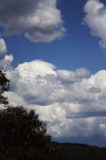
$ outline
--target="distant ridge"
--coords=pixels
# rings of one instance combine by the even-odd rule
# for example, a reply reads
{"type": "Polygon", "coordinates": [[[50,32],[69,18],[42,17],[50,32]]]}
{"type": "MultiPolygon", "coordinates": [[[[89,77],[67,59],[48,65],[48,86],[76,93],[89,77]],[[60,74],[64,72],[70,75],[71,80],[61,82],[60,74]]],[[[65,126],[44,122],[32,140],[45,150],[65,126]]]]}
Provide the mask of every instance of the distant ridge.
{"type": "Polygon", "coordinates": [[[71,143],[61,143],[53,142],[59,147],[60,147],[61,152],[60,159],[58,160],[106,160],[106,149],[105,147],[101,147],[91,146],[85,144],[71,143]]]}

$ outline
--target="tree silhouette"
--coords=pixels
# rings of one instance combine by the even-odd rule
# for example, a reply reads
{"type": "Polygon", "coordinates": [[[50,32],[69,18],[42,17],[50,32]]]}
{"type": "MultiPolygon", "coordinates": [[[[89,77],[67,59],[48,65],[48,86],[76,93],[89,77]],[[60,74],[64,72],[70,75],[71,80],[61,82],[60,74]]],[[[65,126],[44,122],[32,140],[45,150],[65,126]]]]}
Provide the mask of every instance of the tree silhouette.
{"type": "Polygon", "coordinates": [[[39,119],[38,115],[32,110],[28,111],[22,107],[18,107],[12,108],[14,107],[8,107],[8,108],[0,110],[0,160],[44,160],[42,159],[49,160],[54,160],[59,158],[58,155],[58,151],[56,147],[52,144],[50,136],[47,134],[47,130],[45,124],[41,121],[39,119]]]}
{"type": "Polygon", "coordinates": [[[5,73],[1,70],[0,71],[0,103],[7,107],[6,108],[0,109],[0,160],[44,160],[42,159],[49,160],[57,160],[59,156],[58,148],[56,147],[54,143],[51,142],[51,137],[47,134],[47,130],[46,126],[43,122],[39,120],[39,118],[38,114],[36,114],[34,110],[27,111],[24,107],[17,106],[13,107],[10,106],[7,98],[3,96],[4,91],[8,91],[9,89],[9,81],[6,77],[5,73]]]}
{"type": "Polygon", "coordinates": [[[6,77],[5,72],[4,74],[3,70],[4,69],[0,70],[0,104],[4,104],[4,106],[8,105],[8,99],[7,98],[3,96],[4,91],[8,91],[9,89],[9,82],[10,82],[6,77]]]}

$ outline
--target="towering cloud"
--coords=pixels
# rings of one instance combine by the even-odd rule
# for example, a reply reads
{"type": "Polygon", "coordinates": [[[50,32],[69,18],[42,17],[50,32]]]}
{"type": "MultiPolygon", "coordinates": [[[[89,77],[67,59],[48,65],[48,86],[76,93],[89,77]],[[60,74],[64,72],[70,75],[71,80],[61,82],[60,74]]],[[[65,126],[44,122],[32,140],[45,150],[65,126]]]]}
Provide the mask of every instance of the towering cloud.
{"type": "MultiPolygon", "coordinates": [[[[63,70],[59,70],[52,64],[43,61],[37,60],[32,61],[18,65],[15,69],[8,71],[8,77],[11,82],[10,89],[11,89],[9,93],[5,93],[9,98],[10,104],[16,105],[16,104],[25,106],[28,108],[32,108],[36,110],[39,114],[41,119],[45,121],[48,125],[48,130],[51,135],[56,138],[65,139],[71,139],[72,137],[79,138],[83,137],[87,140],[89,137],[93,137],[99,135],[103,139],[106,135],[106,71],[102,70],[92,75],[84,68],[79,69],[75,71],[63,70]]],[[[97,142],[92,141],[92,144],[95,144],[97,142]]]]}
{"type": "Polygon", "coordinates": [[[106,9],[103,3],[98,0],[88,0],[84,8],[84,12],[86,13],[84,20],[85,24],[91,29],[91,34],[96,37],[99,37],[100,39],[100,43],[99,43],[102,48],[106,49],[106,9]]]}
{"type": "Polygon", "coordinates": [[[62,16],[59,9],[56,8],[57,0],[17,0],[19,1],[15,0],[1,0],[0,3],[0,26],[4,28],[5,28],[5,34],[13,34],[24,33],[25,36],[29,39],[34,42],[49,42],[62,37],[65,29],[64,30],[62,16]]]}

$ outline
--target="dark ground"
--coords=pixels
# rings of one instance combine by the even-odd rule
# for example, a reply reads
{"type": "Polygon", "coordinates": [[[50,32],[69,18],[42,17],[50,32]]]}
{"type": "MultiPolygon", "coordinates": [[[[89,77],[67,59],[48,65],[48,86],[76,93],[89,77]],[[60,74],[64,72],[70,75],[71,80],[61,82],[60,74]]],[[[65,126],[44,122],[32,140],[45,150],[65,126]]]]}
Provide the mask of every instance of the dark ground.
{"type": "Polygon", "coordinates": [[[106,160],[106,148],[103,148],[92,146],[80,144],[66,143],[56,143],[56,147],[57,146],[60,148],[61,152],[59,159],[60,160],[106,160]]]}

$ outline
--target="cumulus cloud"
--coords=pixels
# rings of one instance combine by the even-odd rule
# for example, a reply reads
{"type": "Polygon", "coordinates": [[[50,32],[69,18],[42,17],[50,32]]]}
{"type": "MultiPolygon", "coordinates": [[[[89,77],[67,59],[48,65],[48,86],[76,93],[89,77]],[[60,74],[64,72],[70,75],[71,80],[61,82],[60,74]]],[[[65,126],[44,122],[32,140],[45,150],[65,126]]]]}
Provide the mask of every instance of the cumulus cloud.
{"type": "Polygon", "coordinates": [[[1,0],[0,3],[0,26],[4,28],[5,30],[5,34],[11,35],[12,34],[24,33],[25,37],[34,42],[50,42],[63,36],[65,30],[63,26],[63,22],[61,13],[59,9],[58,10],[56,6],[57,4],[57,0],[29,0],[9,0],[11,1],[5,0],[1,0]]]}
{"type": "Polygon", "coordinates": [[[104,4],[98,0],[88,0],[84,7],[84,11],[86,14],[84,18],[84,23],[91,29],[91,33],[93,36],[98,37],[100,38],[100,42],[99,43],[102,48],[106,49],[106,8],[104,4]]]}
{"type": "Polygon", "coordinates": [[[58,69],[52,64],[39,60],[36,60],[29,62],[18,65],[13,71],[13,69],[8,71],[8,77],[11,81],[10,92],[4,94],[9,97],[10,104],[16,105],[17,104],[26,106],[26,107],[35,109],[40,116],[40,118],[46,122],[48,126],[48,131],[52,136],[56,138],[60,138],[83,137],[83,138],[92,137],[98,134],[99,136],[104,137],[106,136],[106,77],[106,71],[102,70],[92,75],[86,69],[82,68],[74,71],[62,70],[58,69]]]}

